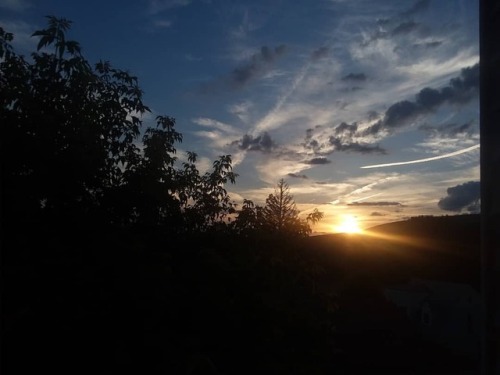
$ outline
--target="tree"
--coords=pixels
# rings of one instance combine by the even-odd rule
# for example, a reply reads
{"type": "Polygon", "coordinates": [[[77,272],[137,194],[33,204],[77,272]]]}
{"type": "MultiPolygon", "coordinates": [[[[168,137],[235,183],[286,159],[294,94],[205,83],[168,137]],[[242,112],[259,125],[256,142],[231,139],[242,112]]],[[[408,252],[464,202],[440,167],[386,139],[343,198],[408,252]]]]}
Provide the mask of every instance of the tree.
{"type": "Polygon", "coordinates": [[[233,229],[240,235],[247,236],[254,233],[262,228],[264,224],[263,207],[254,204],[254,202],[250,200],[244,199],[243,203],[242,208],[239,212],[233,224],[233,229]]]}
{"type": "Polygon", "coordinates": [[[191,231],[195,230],[204,232],[213,229],[217,229],[221,226],[225,228],[228,215],[235,212],[234,205],[225,187],[228,182],[234,184],[238,175],[232,171],[232,161],[230,155],[223,155],[213,162],[213,169],[200,176],[194,164],[196,160],[196,153],[188,153],[188,163],[183,163],[184,169],[179,172],[179,178],[181,189],[179,190],[182,206],[182,211],[186,221],[185,227],[191,231]]]}
{"type": "Polygon", "coordinates": [[[2,148],[2,170],[4,214],[11,219],[16,218],[22,221],[31,221],[37,218],[44,221],[55,218],[67,222],[91,220],[102,216],[96,214],[106,190],[123,182],[124,169],[130,162],[131,157],[139,153],[134,141],[140,134],[141,121],[140,116],[150,110],[142,103],[142,93],[138,85],[137,78],[124,71],[114,68],[107,62],[99,62],[93,68],[82,55],[78,43],[66,39],[65,34],[71,25],[70,21],[49,16],[48,27],[32,35],[40,37],[37,50],[29,61],[15,53],[10,43],[14,39],[12,34],[0,29],[0,105],[0,119],[4,129],[2,148]]]}
{"type": "Polygon", "coordinates": [[[267,225],[274,230],[279,232],[291,227],[295,226],[298,219],[298,215],[299,211],[296,209],[296,205],[290,192],[289,185],[282,178],[278,183],[274,194],[270,194],[266,200],[266,204],[264,208],[264,214],[267,225]]]}
{"type": "Polygon", "coordinates": [[[263,212],[265,226],[274,232],[298,235],[306,235],[310,234],[311,230],[309,223],[316,224],[324,215],[316,209],[313,213],[309,214],[306,220],[301,219],[292,195],[291,196],[289,186],[284,179],[281,179],[275,189],[275,193],[268,196],[263,212]]]}
{"type": "Polygon", "coordinates": [[[203,231],[222,223],[234,208],[224,187],[227,182],[234,183],[237,176],[232,170],[230,155],[224,155],[214,162],[212,170],[201,177],[195,165],[196,153],[188,153],[188,161],[181,170],[175,166],[177,160],[175,144],[182,141],[182,135],[175,130],[175,119],[168,116],[156,116],[156,127],[146,129],[142,138],[143,148],[139,148],[143,114],[151,110],[142,102],[142,94],[137,78],[125,71],[113,68],[109,62],[98,62],[94,67],[83,57],[78,43],[65,38],[72,22],[49,15],[47,28],[35,32],[33,36],[41,38],[30,61],[15,53],[11,43],[14,36],[0,28],[0,120],[3,126],[2,149],[3,215],[11,222],[79,225],[85,223],[160,225],[182,232],[188,227],[203,231]]]}

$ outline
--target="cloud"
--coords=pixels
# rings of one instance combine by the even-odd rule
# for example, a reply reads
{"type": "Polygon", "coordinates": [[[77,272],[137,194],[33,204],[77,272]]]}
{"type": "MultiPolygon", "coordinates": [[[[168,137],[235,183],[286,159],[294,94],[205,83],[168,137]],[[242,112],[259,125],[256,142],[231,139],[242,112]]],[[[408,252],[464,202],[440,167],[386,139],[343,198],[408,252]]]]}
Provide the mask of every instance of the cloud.
{"type": "Polygon", "coordinates": [[[266,46],[261,47],[260,51],[251,56],[250,61],[243,65],[233,70],[230,75],[230,82],[233,87],[240,88],[256,78],[260,77],[269,70],[273,63],[285,53],[287,49],[285,45],[281,45],[274,48],[270,48],[266,46]]]}
{"type": "Polygon", "coordinates": [[[356,122],[350,124],[343,122],[333,128],[333,125],[316,126],[314,129],[307,129],[305,138],[301,146],[310,152],[311,150],[317,155],[323,156],[332,154],[334,152],[350,152],[364,154],[387,154],[386,150],[377,145],[373,145],[362,138],[357,137],[358,125],[356,122]]]}
{"type": "Polygon", "coordinates": [[[292,178],[307,179],[309,178],[306,175],[302,174],[302,175],[294,173],[288,173],[287,176],[292,178]]]}
{"type": "Polygon", "coordinates": [[[192,0],[150,0],[148,8],[148,12],[153,15],[169,10],[173,8],[186,6],[190,4],[192,0]]]}
{"type": "Polygon", "coordinates": [[[443,43],[443,41],[437,40],[433,41],[432,41],[420,43],[415,43],[414,42],[413,47],[420,48],[430,49],[438,47],[442,45],[443,43]]]}
{"type": "Polygon", "coordinates": [[[415,30],[418,26],[418,24],[412,21],[407,21],[409,22],[404,22],[400,24],[392,30],[391,35],[396,35],[407,34],[415,30]]]}
{"type": "Polygon", "coordinates": [[[470,121],[462,124],[452,123],[443,125],[438,127],[436,126],[432,126],[425,124],[419,127],[419,129],[424,131],[428,133],[433,136],[442,135],[451,136],[455,136],[459,134],[463,134],[465,133],[469,134],[473,129],[475,125],[473,121],[470,121]]]}
{"type": "Polygon", "coordinates": [[[420,0],[415,3],[411,8],[401,13],[401,16],[405,17],[409,17],[414,15],[427,9],[429,5],[429,0],[420,0]]]}
{"type": "Polygon", "coordinates": [[[329,52],[330,51],[328,47],[322,46],[324,47],[321,47],[312,52],[311,56],[311,60],[314,61],[316,61],[325,57],[328,56],[329,52]]]}
{"type": "Polygon", "coordinates": [[[331,162],[330,160],[324,157],[316,157],[318,158],[313,158],[308,160],[304,162],[305,164],[314,165],[319,165],[330,164],[331,162]]]}
{"type": "Polygon", "coordinates": [[[32,6],[33,5],[29,2],[24,0],[0,0],[0,8],[8,9],[9,10],[18,12],[23,11],[32,6]]]}
{"type": "Polygon", "coordinates": [[[234,104],[228,107],[228,111],[232,114],[238,117],[241,121],[245,123],[249,122],[250,117],[250,113],[249,112],[253,105],[253,103],[247,100],[240,103],[234,104]]]}
{"type": "Polygon", "coordinates": [[[365,74],[363,73],[350,73],[343,77],[342,76],[342,81],[365,81],[367,78],[365,74]]]}
{"type": "Polygon", "coordinates": [[[447,196],[439,200],[438,205],[442,210],[449,211],[459,212],[465,209],[470,212],[479,212],[480,208],[480,181],[470,181],[465,183],[451,187],[447,189],[447,196]]]}
{"type": "Polygon", "coordinates": [[[346,205],[351,206],[395,206],[404,207],[402,206],[404,205],[399,202],[383,201],[375,202],[355,202],[349,203],[346,205]]]}
{"type": "Polygon", "coordinates": [[[14,38],[12,42],[13,46],[18,50],[23,53],[29,53],[35,49],[38,42],[37,39],[32,37],[33,29],[33,25],[27,23],[23,21],[12,21],[0,20],[0,25],[5,31],[13,34],[14,38]]]}
{"type": "Polygon", "coordinates": [[[238,130],[234,127],[230,125],[217,120],[204,117],[200,117],[198,118],[192,119],[192,122],[198,125],[207,127],[211,127],[219,130],[229,135],[239,135],[241,134],[239,130],[238,130]]]}
{"type": "Polygon", "coordinates": [[[369,215],[371,216],[375,216],[379,217],[382,216],[386,216],[386,214],[379,212],[375,212],[377,211],[373,212],[369,215]]]}
{"type": "Polygon", "coordinates": [[[404,100],[396,103],[390,106],[385,113],[384,118],[365,130],[363,135],[376,134],[383,130],[387,130],[391,131],[397,128],[403,127],[420,116],[434,112],[440,106],[445,103],[456,104],[465,104],[478,94],[479,86],[479,63],[473,66],[462,69],[459,76],[450,80],[449,85],[439,89],[440,90],[427,87],[421,90],[415,97],[415,101],[404,100]]]}
{"type": "Polygon", "coordinates": [[[332,146],[334,146],[334,151],[352,152],[364,154],[387,154],[387,151],[378,145],[363,144],[356,142],[347,143],[343,144],[339,138],[330,137],[329,141],[332,146]]]}
{"type": "Polygon", "coordinates": [[[336,136],[351,137],[355,134],[358,128],[358,127],[357,123],[348,124],[344,122],[343,122],[335,128],[334,133],[336,136]]]}
{"type": "Polygon", "coordinates": [[[269,152],[274,149],[276,145],[267,132],[266,131],[256,137],[251,136],[253,135],[246,134],[239,140],[233,142],[232,144],[236,144],[240,150],[257,151],[269,152]]]}
{"type": "Polygon", "coordinates": [[[169,28],[172,26],[172,22],[168,20],[156,20],[151,24],[157,29],[164,29],[169,28]]]}

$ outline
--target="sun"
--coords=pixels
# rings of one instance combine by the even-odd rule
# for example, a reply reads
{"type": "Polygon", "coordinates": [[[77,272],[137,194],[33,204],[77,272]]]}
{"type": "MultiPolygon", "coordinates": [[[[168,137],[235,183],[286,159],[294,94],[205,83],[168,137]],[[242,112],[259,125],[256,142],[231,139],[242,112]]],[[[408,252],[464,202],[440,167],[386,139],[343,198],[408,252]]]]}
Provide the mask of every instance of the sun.
{"type": "Polygon", "coordinates": [[[360,228],[359,223],[356,217],[352,215],[345,215],[342,220],[340,224],[335,228],[337,232],[354,234],[355,233],[361,233],[362,229],[360,228]]]}

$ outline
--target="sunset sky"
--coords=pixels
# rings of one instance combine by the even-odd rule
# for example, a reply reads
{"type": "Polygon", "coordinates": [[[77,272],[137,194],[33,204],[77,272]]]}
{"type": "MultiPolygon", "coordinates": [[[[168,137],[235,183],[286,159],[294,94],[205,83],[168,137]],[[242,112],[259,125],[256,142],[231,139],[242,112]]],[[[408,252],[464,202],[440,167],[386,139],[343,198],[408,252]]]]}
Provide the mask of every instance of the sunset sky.
{"type": "Polygon", "coordinates": [[[109,60],[113,65],[138,76],[145,103],[154,111],[144,118],[146,125],[153,125],[155,115],[163,114],[175,117],[185,141],[177,147],[180,160],[187,151],[195,151],[200,155],[199,168],[205,172],[217,155],[232,154],[237,184],[227,187],[236,202],[246,197],[261,205],[281,177],[287,179],[300,211],[305,214],[316,208],[325,213],[323,221],[315,227],[315,232],[331,232],[345,215],[353,215],[364,228],[417,215],[435,215],[477,212],[479,192],[479,20],[478,1],[470,0],[276,0],[272,1],[166,0],[108,1],[0,0],[0,26],[14,34],[17,51],[28,55],[36,46],[37,40],[29,35],[45,26],[46,14],[74,21],[68,38],[79,41],[88,61],[109,60]]]}

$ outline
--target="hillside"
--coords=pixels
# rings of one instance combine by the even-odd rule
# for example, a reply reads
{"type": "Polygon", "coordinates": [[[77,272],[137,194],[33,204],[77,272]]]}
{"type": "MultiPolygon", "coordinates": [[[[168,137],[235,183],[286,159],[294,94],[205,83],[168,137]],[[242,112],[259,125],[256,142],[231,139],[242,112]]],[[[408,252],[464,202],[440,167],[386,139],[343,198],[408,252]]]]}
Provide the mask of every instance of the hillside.
{"type": "Polygon", "coordinates": [[[384,291],[387,287],[408,283],[414,278],[469,284],[479,292],[480,266],[480,227],[479,214],[441,217],[418,217],[403,221],[380,225],[358,235],[336,234],[318,236],[307,239],[307,248],[322,261],[329,278],[329,282],[338,297],[339,309],[336,314],[337,339],[341,344],[342,351],[339,357],[345,368],[362,373],[376,372],[385,373],[400,373],[405,370],[414,373],[431,373],[453,374],[466,369],[472,372],[477,366],[477,358],[461,358],[421,336],[417,327],[409,321],[404,310],[399,309],[385,298],[384,291]]]}
{"type": "Polygon", "coordinates": [[[480,215],[456,215],[458,216],[418,217],[373,227],[359,235],[345,234],[334,234],[311,237],[307,239],[307,246],[311,251],[319,253],[328,269],[333,273],[350,275],[359,274],[371,282],[382,285],[393,283],[404,282],[415,277],[457,282],[466,282],[479,289],[480,239],[480,215]]]}

